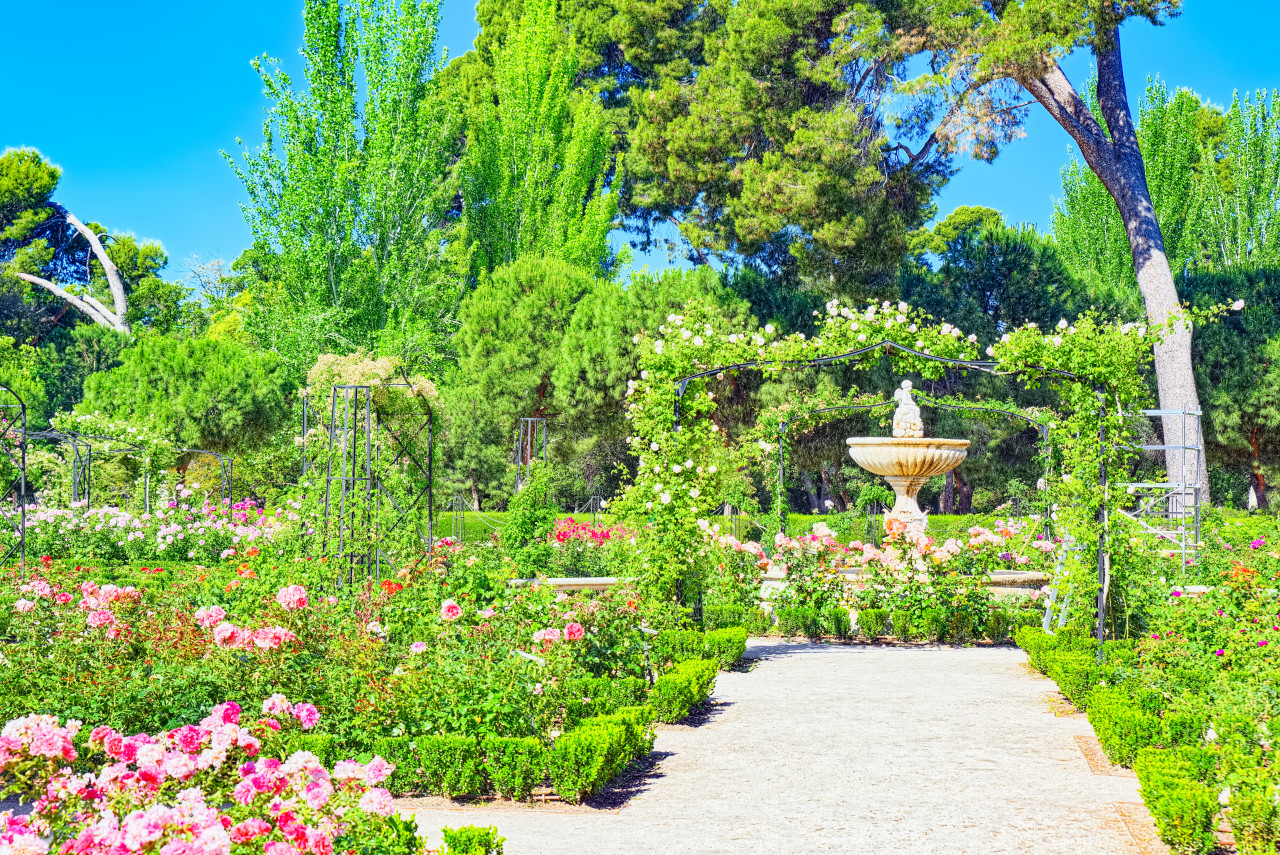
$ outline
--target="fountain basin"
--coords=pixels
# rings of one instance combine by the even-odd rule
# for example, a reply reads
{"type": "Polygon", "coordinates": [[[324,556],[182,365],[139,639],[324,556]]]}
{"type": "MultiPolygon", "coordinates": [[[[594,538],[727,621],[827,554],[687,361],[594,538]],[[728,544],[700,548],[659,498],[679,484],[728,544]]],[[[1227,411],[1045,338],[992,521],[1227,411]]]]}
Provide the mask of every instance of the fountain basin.
{"type": "Polygon", "coordinates": [[[895,519],[911,525],[920,525],[925,520],[916,499],[920,489],[930,478],[944,474],[955,468],[966,458],[970,440],[914,437],[854,437],[846,440],[851,458],[861,467],[885,478],[895,491],[896,501],[886,519],[895,519]]]}

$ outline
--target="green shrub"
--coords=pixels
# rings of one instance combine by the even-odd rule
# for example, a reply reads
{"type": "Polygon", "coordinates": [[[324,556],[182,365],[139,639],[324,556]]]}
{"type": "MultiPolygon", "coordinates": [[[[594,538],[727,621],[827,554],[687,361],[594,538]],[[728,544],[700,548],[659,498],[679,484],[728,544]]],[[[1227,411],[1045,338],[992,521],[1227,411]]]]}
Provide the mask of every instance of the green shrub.
{"type": "Polygon", "coordinates": [[[1056,646],[1056,637],[1043,631],[1040,627],[1023,625],[1017,628],[1014,635],[1015,643],[1027,653],[1031,667],[1044,674],[1048,666],[1044,659],[1045,653],[1054,650],[1056,646]]]}
{"type": "Polygon", "coordinates": [[[704,660],[695,660],[682,663],[657,679],[650,693],[650,704],[658,721],[670,723],[677,721],[687,715],[691,707],[703,701],[710,693],[718,670],[715,663],[704,660]]]}
{"type": "Polygon", "coordinates": [[[1093,690],[1088,699],[1088,719],[1108,757],[1113,761],[1127,766],[1131,765],[1138,751],[1158,742],[1163,734],[1160,718],[1141,709],[1134,698],[1122,688],[1104,687],[1093,690]]]}
{"type": "Polygon", "coordinates": [[[609,714],[622,707],[641,703],[645,700],[647,685],[644,679],[636,677],[582,677],[566,680],[563,686],[565,702],[565,724],[567,729],[582,720],[594,716],[609,714]]]}
{"type": "Polygon", "coordinates": [[[925,638],[934,641],[943,641],[946,637],[948,625],[946,612],[941,609],[931,608],[925,610],[922,616],[923,632],[925,638]]]}
{"type": "Polygon", "coordinates": [[[475,739],[465,736],[438,735],[422,737],[416,741],[421,762],[423,787],[427,792],[452,798],[459,795],[480,793],[484,791],[484,782],[478,746],[475,739]]]}
{"type": "Polygon", "coordinates": [[[540,784],[545,774],[544,748],[539,740],[532,738],[514,738],[490,736],[484,740],[483,747],[485,773],[494,790],[504,797],[514,800],[524,800],[530,796],[534,788],[540,784]]]}
{"type": "Polygon", "coordinates": [[[773,621],[771,616],[762,609],[757,608],[748,613],[745,619],[744,626],[750,636],[760,636],[769,634],[773,628],[773,621]]]}
{"type": "Polygon", "coordinates": [[[786,637],[802,636],[809,638],[819,638],[823,633],[823,619],[822,614],[817,608],[806,606],[795,606],[778,609],[778,627],[780,634],[786,637]]]}
{"type": "Polygon", "coordinates": [[[888,618],[888,613],[886,609],[873,608],[860,610],[856,619],[861,633],[869,638],[882,635],[888,618]]]}
{"type": "Polygon", "coordinates": [[[1061,693],[1078,708],[1083,709],[1087,707],[1089,694],[1099,682],[1099,667],[1095,655],[1068,650],[1056,650],[1045,656],[1047,676],[1057,684],[1061,693]]]}
{"type": "Polygon", "coordinates": [[[709,633],[718,629],[745,626],[746,612],[741,606],[729,605],[711,606],[703,605],[703,629],[709,633]]]}
{"type": "Polygon", "coordinates": [[[548,775],[555,791],[564,801],[576,804],[598,791],[607,781],[622,741],[618,727],[580,728],[561,735],[547,756],[548,775]]]}
{"type": "Polygon", "coordinates": [[[446,828],[442,829],[444,848],[442,855],[503,855],[504,838],[498,836],[496,827],[481,828],[474,826],[465,826],[457,829],[446,828]]]}
{"type": "Polygon", "coordinates": [[[995,643],[1003,643],[1007,640],[1010,628],[1010,616],[1004,609],[996,608],[991,611],[988,618],[986,629],[987,637],[995,643]]]}
{"type": "Polygon", "coordinates": [[[895,638],[900,641],[910,640],[913,622],[911,613],[903,609],[899,609],[892,613],[891,621],[895,638]]]}
{"type": "Polygon", "coordinates": [[[1175,751],[1147,747],[1138,752],[1134,762],[1134,768],[1138,776],[1144,801],[1151,813],[1161,837],[1177,855],[1202,855],[1213,850],[1216,844],[1214,833],[1218,803],[1215,792],[1196,778],[1194,766],[1175,751]]]}
{"type": "Polygon", "coordinates": [[[852,621],[848,610],[839,606],[828,608],[824,613],[826,634],[842,640],[850,638],[852,634],[852,621]]]}
{"type": "Polygon", "coordinates": [[[1233,777],[1227,815],[1238,852],[1242,855],[1275,855],[1277,843],[1280,839],[1280,826],[1276,801],[1277,795],[1272,769],[1253,767],[1237,771],[1233,777]]]}
{"type": "Polygon", "coordinates": [[[420,780],[418,770],[419,766],[415,751],[415,740],[411,737],[390,737],[376,739],[373,744],[373,755],[379,756],[396,767],[384,786],[394,794],[401,795],[417,791],[420,780]]]}
{"type": "Polygon", "coordinates": [[[702,658],[706,646],[705,635],[697,630],[665,630],[654,637],[650,647],[651,660],[656,668],[663,669],[688,660],[702,658]]]}
{"type": "Polygon", "coordinates": [[[747,631],[741,626],[714,630],[707,632],[705,642],[705,656],[716,663],[720,669],[728,669],[742,657],[746,649],[747,631]]]}

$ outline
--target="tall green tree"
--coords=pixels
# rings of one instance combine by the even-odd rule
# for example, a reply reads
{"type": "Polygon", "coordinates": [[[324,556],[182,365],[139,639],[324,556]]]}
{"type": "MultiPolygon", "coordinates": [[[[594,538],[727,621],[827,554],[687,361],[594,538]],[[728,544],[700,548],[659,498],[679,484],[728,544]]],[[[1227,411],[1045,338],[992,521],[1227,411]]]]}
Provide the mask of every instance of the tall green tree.
{"type": "Polygon", "coordinates": [[[455,189],[446,178],[459,149],[460,112],[437,83],[436,38],[439,16],[436,0],[307,0],[304,9],[304,87],[298,87],[275,59],[254,59],[270,102],[261,149],[244,151],[238,161],[226,155],[250,198],[242,208],[255,239],[252,292],[255,304],[272,319],[256,327],[263,344],[285,352],[295,370],[305,370],[328,341],[403,351],[408,362],[431,362],[443,348],[461,287],[455,264],[443,250],[455,189]]]}
{"type": "MultiPolygon", "coordinates": [[[[1138,112],[1137,135],[1152,201],[1171,265],[1180,271],[1196,252],[1195,196],[1204,147],[1202,113],[1211,112],[1192,91],[1184,89],[1171,93],[1164,83],[1150,80],[1138,112]]],[[[1129,316],[1139,316],[1142,311],[1131,246],[1121,215],[1109,193],[1092,169],[1074,156],[1062,173],[1063,197],[1056,201],[1051,224],[1062,258],[1074,275],[1098,298],[1121,305],[1129,316]]],[[[1097,99],[1091,90],[1086,92],[1086,100],[1094,116],[1100,115],[1097,99]]]]}
{"type": "Polygon", "coordinates": [[[122,353],[120,366],[87,378],[84,398],[77,407],[78,412],[100,412],[118,419],[154,417],[170,429],[175,442],[215,452],[244,452],[252,449],[284,422],[291,410],[291,396],[296,387],[275,353],[250,351],[230,340],[156,338],[142,339],[136,346],[122,353]]]}
{"type": "Polygon", "coordinates": [[[1236,96],[1225,114],[1219,145],[1209,151],[1215,160],[1216,170],[1206,170],[1198,184],[1196,220],[1201,258],[1213,270],[1280,266],[1280,91],[1273,91],[1269,100],[1265,92],[1258,92],[1254,98],[1236,96]]]}
{"type": "Polygon", "coordinates": [[[573,88],[580,61],[574,40],[564,34],[556,16],[556,0],[528,0],[523,15],[495,57],[491,83],[468,120],[466,152],[462,164],[464,243],[475,252],[476,270],[490,271],[523,257],[557,258],[593,273],[602,271],[609,253],[607,239],[616,209],[617,195],[607,192],[612,132],[599,99],[573,88]]]}

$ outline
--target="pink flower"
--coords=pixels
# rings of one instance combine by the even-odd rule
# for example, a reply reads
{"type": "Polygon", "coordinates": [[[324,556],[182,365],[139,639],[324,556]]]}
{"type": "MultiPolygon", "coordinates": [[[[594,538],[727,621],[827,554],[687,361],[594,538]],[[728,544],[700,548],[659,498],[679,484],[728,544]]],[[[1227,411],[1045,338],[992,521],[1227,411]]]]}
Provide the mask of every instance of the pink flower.
{"type": "Polygon", "coordinates": [[[310,729],[315,726],[320,717],[318,710],[314,705],[307,703],[300,703],[294,706],[292,714],[301,724],[304,729],[310,729]]]}
{"type": "Polygon", "coordinates": [[[489,618],[493,617],[496,613],[494,609],[490,608],[486,608],[479,613],[482,618],[489,618]]]}
{"type": "Polygon", "coordinates": [[[1264,546],[1266,542],[1265,539],[1258,538],[1250,542],[1250,548],[1254,549],[1258,549],[1264,546]]]}
{"type": "Polygon", "coordinates": [[[426,642],[415,642],[410,645],[409,650],[411,653],[416,654],[424,652],[427,648],[426,642]]]}
{"type": "Polygon", "coordinates": [[[48,598],[52,593],[52,589],[47,582],[38,579],[33,581],[30,585],[31,592],[38,598],[48,598]]]}
{"type": "Polygon", "coordinates": [[[1267,646],[1268,642],[1267,640],[1262,640],[1258,642],[1258,646],[1262,647],[1267,646]]]}
{"type": "Polygon", "coordinates": [[[61,605],[64,605],[68,603],[73,599],[73,595],[67,592],[60,592],[55,597],[55,602],[61,605]]]}
{"type": "Polygon", "coordinates": [[[20,599],[15,602],[14,606],[16,611],[24,613],[34,610],[36,603],[33,601],[25,599],[20,599]]]}
{"type": "MultiPolygon", "coordinates": [[[[390,792],[383,788],[373,788],[364,794],[359,803],[359,808],[367,812],[381,816],[388,816],[392,813],[393,805],[390,792]]],[[[267,852],[266,855],[275,855],[275,853],[267,852]]]]}
{"type": "Polygon", "coordinates": [[[235,638],[240,629],[233,624],[225,621],[214,628],[213,637],[215,644],[221,647],[227,647],[234,646],[235,642],[235,638]]]}
{"type": "Polygon", "coordinates": [[[280,841],[269,841],[264,846],[264,855],[299,855],[299,850],[287,843],[280,841]]]}
{"type": "Polygon", "coordinates": [[[1223,649],[1219,649],[1217,650],[1216,650],[1214,655],[1217,656],[1223,656],[1225,651],[1223,649]]]}
{"type": "Polygon", "coordinates": [[[387,779],[395,769],[394,765],[389,763],[379,756],[375,756],[365,767],[365,782],[372,786],[380,783],[387,779]]]}
{"type": "Polygon", "coordinates": [[[543,642],[544,646],[556,643],[560,640],[560,631],[556,628],[547,628],[533,633],[533,641],[543,642]]]}
{"type": "Polygon", "coordinates": [[[214,606],[201,608],[196,611],[194,617],[196,621],[200,626],[210,629],[217,627],[225,619],[226,613],[224,609],[216,605],[214,606]]]}
{"type": "Polygon", "coordinates": [[[284,695],[279,693],[275,693],[267,699],[263,701],[262,708],[263,715],[277,715],[286,716],[292,714],[292,706],[284,695]]]}
{"type": "Polygon", "coordinates": [[[453,599],[446,599],[441,605],[441,618],[444,620],[452,620],[456,619],[462,615],[462,609],[453,599]]]}
{"type": "Polygon", "coordinates": [[[567,641],[575,641],[580,640],[584,637],[585,633],[584,629],[580,623],[572,622],[565,627],[564,636],[567,641]]]}
{"type": "Polygon", "coordinates": [[[259,818],[251,818],[232,827],[228,832],[232,843],[241,844],[249,842],[259,837],[270,833],[272,828],[269,823],[259,818]]]}
{"type": "Polygon", "coordinates": [[[114,614],[106,610],[91,611],[86,620],[87,625],[94,628],[109,626],[115,622],[114,614]]]}
{"type": "Polygon", "coordinates": [[[312,809],[319,810],[327,804],[334,791],[332,785],[326,781],[314,780],[307,783],[303,792],[304,799],[312,809]]]}
{"type": "Polygon", "coordinates": [[[298,610],[304,608],[308,605],[308,600],[305,589],[298,585],[291,585],[281,589],[277,594],[276,600],[284,609],[291,611],[298,610]]]}

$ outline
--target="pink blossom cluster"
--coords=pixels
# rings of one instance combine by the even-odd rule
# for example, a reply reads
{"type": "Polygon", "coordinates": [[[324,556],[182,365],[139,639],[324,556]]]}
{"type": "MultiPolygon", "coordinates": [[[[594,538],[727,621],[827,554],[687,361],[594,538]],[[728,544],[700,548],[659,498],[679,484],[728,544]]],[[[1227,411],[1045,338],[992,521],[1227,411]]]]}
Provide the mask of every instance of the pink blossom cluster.
{"type": "MultiPolygon", "coordinates": [[[[534,641],[542,643],[544,649],[560,641],[562,637],[561,629],[550,627],[534,632],[532,637],[534,641]]],[[[564,628],[563,635],[564,641],[576,641],[585,638],[585,629],[580,623],[570,622],[564,628]]]]}
{"type": "Polygon", "coordinates": [[[462,608],[452,599],[445,599],[441,605],[441,618],[444,620],[454,620],[458,618],[462,615],[462,608]]]}
{"type": "Polygon", "coordinates": [[[214,627],[212,634],[213,640],[216,645],[223,648],[249,650],[257,649],[264,650],[279,649],[282,645],[296,640],[297,636],[292,632],[280,626],[263,627],[255,630],[238,626],[231,622],[225,620],[214,627]]]}
{"type": "Polygon", "coordinates": [[[301,586],[295,584],[280,589],[276,596],[277,603],[287,611],[294,611],[306,608],[309,602],[305,589],[301,586]]]}
{"type": "MultiPolygon", "coordinates": [[[[154,736],[143,734],[126,737],[105,726],[93,729],[90,745],[106,752],[113,762],[91,774],[76,774],[63,764],[76,756],[69,745],[79,725],[43,715],[10,721],[3,729],[5,750],[0,769],[7,778],[56,752],[58,762],[21,777],[26,795],[37,797],[31,818],[0,814],[0,851],[8,855],[129,855],[146,852],[161,855],[230,855],[233,846],[260,845],[264,855],[334,855],[334,841],[347,833],[366,841],[394,811],[390,793],[380,786],[395,769],[379,756],[367,763],[340,761],[331,774],[311,753],[297,752],[286,759],[253,758],[259,751],[255,736],[239,724],[240,707],[225,702],[199,723],[154,736]],[[227,789],[220,789],[202,771],[231,773],[227,789]]],[[[263,706],[278,711],[289,704],[281,697],[272,697],[263,706]]]]}
{"type": "Polygon", "coordinates": [[[304,729],[312,729],[318,721],[320,716],[317,708],[313,704],[302,702],[292,705],[283,694],[276,693],[264,701],[262,709],[264,714],[286,717],[291,716],[297,719],[304,729]]]}
{"type": "Polygon", "coordinates": [[[574,518],[570,517],[556,521],[553,532],[548,536],[556,543],[563,545],[571,541],[578,540],[587,542],[600,546],[616,537],[625,537],[630,533],[622,526],[597,528],[587,523],[577,523],[574,518]]]}

